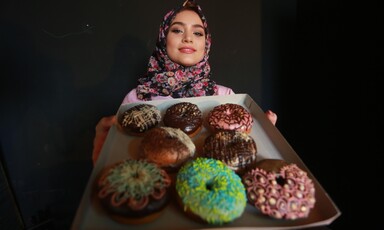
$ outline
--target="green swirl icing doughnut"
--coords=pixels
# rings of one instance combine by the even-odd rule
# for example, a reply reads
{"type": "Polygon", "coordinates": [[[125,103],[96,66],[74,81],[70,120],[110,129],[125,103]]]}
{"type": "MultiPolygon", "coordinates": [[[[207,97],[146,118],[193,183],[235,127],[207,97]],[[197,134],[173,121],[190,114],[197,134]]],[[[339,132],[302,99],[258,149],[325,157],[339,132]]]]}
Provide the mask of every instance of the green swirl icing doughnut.
{"type": "Polygon", "coordinates": [[[184,211],[188,210],[205,221],[210,224],[223,224],[228,223],[241,216],[245,209],[247,199],[244,185],[242,183],[241,179],[236,173],[223,163],[221,161],[211,158],[204,158],[200,157],[183,165],[177,175],[176,182],[176,190],[184,206],[184,211]]]}
{"type": "Polygon", "coordinates": [[[169,200],[169,194],[168,192],[171,185],[171,179],[165,171],[159,168],[156,164],[150,163],[145,160],[128,159],[117,163],[105,169],[100,176],[97,182],[98,188],[97,194],[104,208],[112,215],[128,219],[133,218],[135,219],[147,217],[153,213],[157,213],[165,208],[169,200]]]}

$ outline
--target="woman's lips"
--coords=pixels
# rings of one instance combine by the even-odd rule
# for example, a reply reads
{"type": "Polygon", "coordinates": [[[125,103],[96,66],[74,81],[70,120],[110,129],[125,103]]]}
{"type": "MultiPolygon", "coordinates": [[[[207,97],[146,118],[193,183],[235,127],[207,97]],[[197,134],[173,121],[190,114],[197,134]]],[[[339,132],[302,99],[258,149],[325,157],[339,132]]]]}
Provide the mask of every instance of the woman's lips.
{"type": "Polygon", "coordinates": [[[182,53],[186,53],[189,54],[195,52],[195,49],[190,47],[183,47],[178,50],[182,53]]]}

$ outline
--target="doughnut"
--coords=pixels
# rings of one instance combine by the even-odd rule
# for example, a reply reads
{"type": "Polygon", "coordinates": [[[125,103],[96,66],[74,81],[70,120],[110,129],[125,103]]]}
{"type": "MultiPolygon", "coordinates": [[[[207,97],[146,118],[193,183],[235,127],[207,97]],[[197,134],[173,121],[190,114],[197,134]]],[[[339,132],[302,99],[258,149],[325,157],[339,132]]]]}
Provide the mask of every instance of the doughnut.
{"type": "Polygon", "coordinates": [[[191,137],[195,136],[202,128],[203,120],[202,112],[197,105],[189,102],[181,102],[174,104],[168,108],[165,113],[163,121],[165,126],[176,128],[180,128],[184,132],[191,137]]]}
{"type": "Polygon", "coordinates": [[[256,163],[257,155],[257,148],[256,144],[254,140],[251,136],[244,132],[237,131],[231,130],[226,131],[219,131],[208,136],[206,138],[203,145],[203,156],[208,158],[212,158],[220,160],[223,162],[238,174],[241,174],[249,169],[256,163]]]}
{"type": "Polygon", "coordinates": [[[96,187],[96,191],[97,197],[101,206],[110,217],[117,222],[125,224],[138,224],[147,223],[152,221],[159,217],[164,209],[168,204],[170,200],[170,190],[171,180],[169,176],[164,170],[160,169],[157,165],[141,159],[128,159],[114,164],[104,169],[101,173],[97,180],[96,187]]]}
{"type": "Polygon", "coordinates": [[[245,173],[242,178],[243,183],[246,187],[248,203],[249,203],[258,209],[263,214],[278,219],[284,219],[293,220],[307,217],[315,204],[315,189],[313,181],[308,177],[306,172],[301,169],[295,164],[290,164],[283,160],[277,159],[265,159],[260,161],[256,164],[255,168],[245,173]]]}
{"type": "Polygon", "coordinates": [[[141,141],[141,158],[147,159],[149,161],[155,163],[168,172],[172,172],[176,170],[185,162],[190,159],[195,155],[196,147],[194,143],[189,136],[179,129],[170,127],[155,127],[147,132],[143,139],[141,141]]]}
{"type": "Polygon", "coordinates": [[[219,225],[228,223],[233,221],[242,215],[245,209],[247,202],[245,188],[239,176],[232,170],[219,160],[208,158],[198,157],[193,160],[189,161],[182,166],[176,176],[175,188],[177,193],[177,199],[185,214],[204,223],[219,225]]]}
{"type": "Polygon", "coordinates": [[[161,119],[161,115],[160,111],[156,106],[148,104],[139,104],[132,107],[123,112],[118,118],[118,122],[123,131],[125,131],[127,134],[141,136],[147,131],[156,126],[160,123],[161,119]]]}
{"type": "Polygon", "coordinates": [[[233,130],[245,132],[249,134],[252,128],[253,120],[252,116],[249,111],[242,106],[237,104],[229,103],[224,103],[226,104],[221,104],[214,107],[208,114],[207,119],[208,127],[214,132],[221,130],[233,130]]]}

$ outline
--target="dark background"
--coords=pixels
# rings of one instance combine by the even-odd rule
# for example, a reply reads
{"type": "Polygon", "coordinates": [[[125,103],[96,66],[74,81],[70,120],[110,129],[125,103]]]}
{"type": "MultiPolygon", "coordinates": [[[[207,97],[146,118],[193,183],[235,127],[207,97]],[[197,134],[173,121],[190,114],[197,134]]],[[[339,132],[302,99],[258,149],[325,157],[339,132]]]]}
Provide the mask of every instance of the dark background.
{"type": "MultiPolygon", "coordinates": [[[[144,73],[148,58],[154,46],[159,24],[165,12],[181,1],[125,1],[121,0],[53,1],[19,1],[2,1],[0,8],[1,126],[0,171],[0,229],[69,229],[92,168],[91,155],[95,124],[102,116],[114,114],[126,93],[136,85],[136,79],[144,73]]],[[[271,109],[279,115],[277,127],[325,189],[343,214],[328,227],[332,229],[348,229],[354,226],[363,226],[367,229],[379,229],[379,212],[370,209],[382,207],[380,173],[382,153],[383,104],[381,100],[383,69],[383,3],[366,1],[354,4],[348,1],[292,0],[244,0],[233,2],[209,0],[199,0],[214,36],[210,61],[213,71],[213,77],[218,83],[232,87],[236,92],[249,93],[263,109],[271,109]]]]}

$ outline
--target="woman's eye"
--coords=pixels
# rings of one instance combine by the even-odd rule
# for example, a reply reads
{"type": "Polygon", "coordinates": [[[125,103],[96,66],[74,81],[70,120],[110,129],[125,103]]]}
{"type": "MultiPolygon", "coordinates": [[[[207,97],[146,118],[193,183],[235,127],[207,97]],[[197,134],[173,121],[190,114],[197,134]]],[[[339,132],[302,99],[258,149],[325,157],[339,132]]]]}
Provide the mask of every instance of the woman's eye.
{"type": "Polygon", "coordinates": [[[176,33],[178,34],[184,32],[182,30],[178,29],[172,29],[171,32],[176,33]]]}
{"type": "Polygon", "coordinates": [[[198,32],[194,32],[195,35],[200,37],[205,35],[203,34],[205,33],[198,32]]]}

